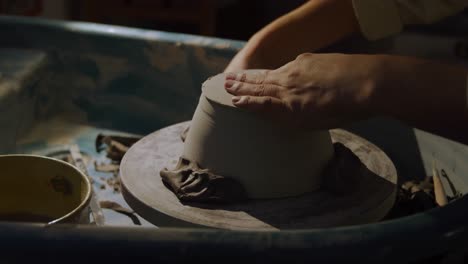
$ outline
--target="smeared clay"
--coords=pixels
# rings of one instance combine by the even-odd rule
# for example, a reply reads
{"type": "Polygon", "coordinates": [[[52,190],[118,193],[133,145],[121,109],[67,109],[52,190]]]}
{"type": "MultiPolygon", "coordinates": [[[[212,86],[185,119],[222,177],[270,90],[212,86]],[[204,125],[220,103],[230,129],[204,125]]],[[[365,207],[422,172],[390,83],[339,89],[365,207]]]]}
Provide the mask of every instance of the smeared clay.
{"type": "Polygon", "coordinates": [[[160,175],[164,183],[181,201],[188,202],[238,202],[246,200],[247,196],[242,185],[233,179],[217,175],[206,169],[201,169],[196,163],[181,157],[174,170],[162,169],[160,175]]]}
{"type": "MultiPolygon", "coordinates": [[[[186,202],[198,202],[235,203],[247,201],[248,197],[242,184],[235,179],[215,174],[208,169],[201,168],[194,162],[180,156],[178,163],[174,169],[170,170],[166,168],[159,173],[165,185],[177,196],[179,200],[186,202]]],[[[354,191],[356,186],[360,182],[360,178],[371,172],[366,167],[352,151],[340,143],[334,143],[335,156],[328,164],[325,168],[322,175],[323,183],[321,191],[325,191],[335,195],[346,195],[354,191]]],[[[285,181],[292,180],[295,177],[285,177],[285,181]]],[[[263,184],[267,185],[270,183],[266,182],[263,184]]],[[[188,132],[185,129],[184,133],[188,132]]]]}

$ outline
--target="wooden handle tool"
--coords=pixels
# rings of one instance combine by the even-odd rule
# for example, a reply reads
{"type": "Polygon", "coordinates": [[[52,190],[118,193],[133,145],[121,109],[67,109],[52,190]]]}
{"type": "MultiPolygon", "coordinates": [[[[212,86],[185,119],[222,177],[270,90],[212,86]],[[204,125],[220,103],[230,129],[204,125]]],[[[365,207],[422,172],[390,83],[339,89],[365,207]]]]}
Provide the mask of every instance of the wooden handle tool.
{"type": "Polygon", "coordinates": [[[433,175],[434,191],[436,203],[439,206],[445,206],[448,202],[446,194],[436,166],[436,162],[437,161],[433,160],[433,165],[432,167],[433,175]]]}

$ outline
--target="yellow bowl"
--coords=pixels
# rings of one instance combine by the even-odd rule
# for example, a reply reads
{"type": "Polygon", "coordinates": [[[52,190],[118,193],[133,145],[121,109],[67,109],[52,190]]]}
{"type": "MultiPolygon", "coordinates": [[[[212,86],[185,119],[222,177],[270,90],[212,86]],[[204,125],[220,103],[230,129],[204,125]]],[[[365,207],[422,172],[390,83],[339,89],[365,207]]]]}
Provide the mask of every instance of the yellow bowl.
{"type": "Polygon", "coordinates": [[[0,221],[19,222],[65,223],[89,223],[89,204],[91,197],[91,184],[87,176],[73,166],[63,161],[47,157],[32,155],[24,155],[0,155],[0,221]]]}

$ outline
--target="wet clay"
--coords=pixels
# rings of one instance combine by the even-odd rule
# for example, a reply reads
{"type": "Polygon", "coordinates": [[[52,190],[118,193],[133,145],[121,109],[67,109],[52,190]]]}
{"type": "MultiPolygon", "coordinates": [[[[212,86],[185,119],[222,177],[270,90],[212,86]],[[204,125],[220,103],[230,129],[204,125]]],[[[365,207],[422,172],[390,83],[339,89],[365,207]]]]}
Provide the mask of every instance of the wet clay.
{"type": "Polygon", "coordinates": [[[282,198],[299,195],[319,189],[322,183],[321,175],[324,167],[333,157],[333,147],[329,131],[325,130],[304,130],[297,128],[290,128],[279,125],[275,120],[233,106],[231,102],[232,95],[228,94],[224,88],[225,74],[219,74],[207,80],[202,86],[202,94],[192,120],[190,128],[186,134],[181,136],[182,141],[185,137],[183,157],[197,164],[202,168],[207,169],[214,174],[233,179],[242,184],[249,198],[256,199],[282,198]]]}
{"type": "MultiPolygon", "coordinates": [[[[233,203],[246,202],[248,198],[244,188],[240,182],[235,179],[215,174],[208,169],[202,169],[196,163],[185,158],[180,157],[178,163],[175,168],[171,170],[164,168],[160,173],[163,182],[177,197],[181,202],[224,203],[233,203]]],[[[335,156],[328,164],[325,168],[322,175],[323,179],[323,184],[321,189],[337,195],[345,195],[352,192],[360,181],[360,176],[370,172],[353,152],[340,143],[334,143],[335,156]]],[[[295,179],[285,174],[285,181],[295,179]]],[[[270,183],[266,182],[263,184],[267,185],[270,183]]]]}
{"type": "Polygon", "coordinates": [[[171,170],[165,169],[161,170],[160,174],[165,185],[183,202],[213,202],[217,203],[222,202],[241,202],[247,200],[247,195],[242,185],[234,179],[217,175],[206,169],[201,169],[196,163],[182,157],[181,156],[175,169],[171,170]]]}

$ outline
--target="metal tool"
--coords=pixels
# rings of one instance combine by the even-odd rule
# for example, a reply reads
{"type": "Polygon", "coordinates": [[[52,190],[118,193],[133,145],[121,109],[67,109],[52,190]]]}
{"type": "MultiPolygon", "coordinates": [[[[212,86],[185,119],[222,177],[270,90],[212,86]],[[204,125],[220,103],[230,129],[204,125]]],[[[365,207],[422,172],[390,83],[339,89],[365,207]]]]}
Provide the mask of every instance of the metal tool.
{"type": "Polygon", "coordinates": [[[448,176],[445,170],[443,168],[441,171],[441,176],[445,178],[447,181],[451,190],[453,195],[453,199],[456,199],[461,197],[462,195],[462,193],[458,191],[455,187],[453,183],[448,176]]]}

